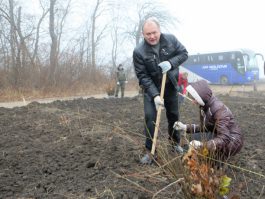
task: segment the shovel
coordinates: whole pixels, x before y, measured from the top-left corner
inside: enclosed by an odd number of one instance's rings
[[[156,144],[157,140],[159,127],[161,114],[162,106],[159,106],[157,112],[157,114],[155,126],[155,130],[153,138],[153,141],[151,153],[153,156],[155,153]],[[160,96],[160,97],[163,102],[165,88],[166,78],[166,73],[164,73],[162,78],[162,82]]]

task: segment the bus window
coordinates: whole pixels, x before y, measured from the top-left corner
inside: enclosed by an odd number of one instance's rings
[[[193,57],[193,63],[196,64],[198,62],[197,57]]]
[[[265,67],[264,56],[260,53],[256,53],[255,56],[257,58],[257,62],[258,66],[262,66],[260,65],[263,64],[263,75],[265,75]]]
[[[223,53],[223,62],[224,64],[231,63],[233,65],[234,65],[232,60],[231,57],[231,52],[227,52]]]
[[[237,68],[237,64],[236,55],[233,51],[232,53],[231,51],[230,56],[228,59],[228,62],[231,62],[232,66],[235,66],[233,67]]]
[[[247,68],[249,65],[249,55],[245,54],[243,56],[244,62]]]
[[[246,67],[249,69],[254,68],[258,65],[256,57],[251,57],[249,60],[249,67]]]
[[[236,53],[235,55],[236,67],[237,71],[242,74],[244,74],[246,71],[246,64],[244,64],[244,59],[240,53]]]
[[[211,55],[207,55],[207,57],[206,62],[210,64],[211,63],[213,62],[213,56]]]
[[[206,64],[207,62],[207,57],[205,55],[201,55],[200,58],[200,64]]]
[[[224,60],[224,55],[218,55],[218,61],[223,62]]]
[[[200,63],[201,61],[200,60],[200,56],[198,54],[197,58],[197,62]]]
[[[231,53],[231,60],[235,60],[236,58],[236,57],[235,53]]]
[[[212,56],[211,54],[211,58],[213,63],[214,64],[218,63],[218,54],[214,54]]]
[[[239,73],[244,74],[246,70],[246,68],[242,62],[243,61],[239,58],[237,58],[236,61],[237,65],[236,63],[236,67]]]

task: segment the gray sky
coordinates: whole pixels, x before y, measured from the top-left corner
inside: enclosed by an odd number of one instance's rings
[[[250,48],[257,52],[262,53],[265,57],[265,38],[264,40],[265,30],[263,27],[265,16],[264,8],[263,4],[264,0],[159,0],[164,4],[165,4],[172,13],[181,23],[177,25],[177,29],[172,31],[187,48],[190,53],[237,49],[238,48]],[[29,3],[30,7],[33,6],[32,12],[38,12],[37,0],[25,0],[24,3]],[[75,13],[75,16],[77,23],[72,23],[73,26],[78,24],[78,22],[82,21],[82,17],[86,14],[86,10],[84,9],[83,12],[79,12]],[[83,0],[73,0],[75,5],[73,9],[80,8],[80,4],[86,2],[84,8],[88,7],[88,2]]]
[[[175,16],[180,20],[181,24],[178,25],[178,30],[174,31],[175,34],[187,48],[191,52],[202,52],[223,50],[241,48],[249,48],[261,53],[265,56],[265,36],[264,21],[265,17],[264,6],[264,0],[160,0],[165,3]]]

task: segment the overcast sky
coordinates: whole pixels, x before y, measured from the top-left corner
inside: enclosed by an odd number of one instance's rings
[[[160,0],[165,3],[171,11],[179,20],[178,29],[174,33],[190,52],[216,51],[220,50],[240,48],[250,48],[265,55],[265,32],[264,23],[265,17],[264,4],[265,0]]]
[[[160,0],[172,13],[181,23],[176,24],[176,30],[171,30],[186,47],[190,53],[214,51],[230,49],[245,48],[250,48],[257,52],[262,53],[265,57],[265,28],[263,28],[265,19],[264,0]],[[33,10],[37,11],[36,0],[27,0],[34,8]],[[73,1],[75,4],[73,10],[77,7],[77,2],[82,2],[82,0]],[[79,15],[74,17],[79,21],[82,21]],[[80,15],[84,15],[84,13],[79,12]]]

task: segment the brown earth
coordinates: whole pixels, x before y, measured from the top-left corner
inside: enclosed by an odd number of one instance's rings
[[[174,180],[156,165],[146,166],[139,165],[139,159],[142,155],[144,139],[143,133],[143,105],[141,97],[119,99],[112,98],[98,99],[93,98],[83,99],[75,99],[67,101],[56,101],[49,104],[31,103],[26,106],[9,109],[0,107],[0,124],[1,128],[0,137],[0,198],[104,198],[134,198],[152,198],[155,194],[156,198],[184,198],[179,185],[175,184],[168,186]],[[264,132],[265,122],[265,93],[244,92],[237,96],[221,95],[219,96],[233,112],[245,136],[245,143],[241,152],[231,160],[232,164],[240,168],[231,167],[229,171],[233,174],[232,184],[236,187],[240,185],[240,198],[249,199],[265,198],[264,192],[265,180],[264,174],[265,156],[264,144],[265,140]],[[197,121],[198,111],[187,100],[181,108],[181,121]],[[160,128],[160,134],[166,136],[166,119],[163,111]]]

